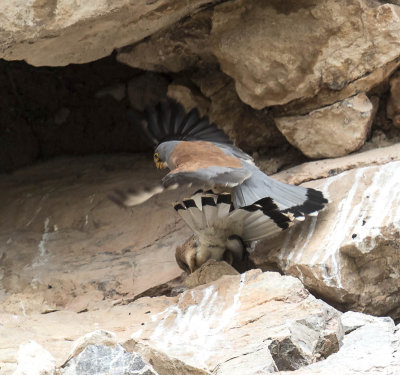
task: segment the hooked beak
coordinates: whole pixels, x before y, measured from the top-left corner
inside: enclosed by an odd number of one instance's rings
[[[167,162],[165,162],[155,161],[156,167],[159,169],[163,169],[168,167],[168,166]]]

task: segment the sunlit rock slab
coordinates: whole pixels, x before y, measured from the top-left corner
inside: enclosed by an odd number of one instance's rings
[[[304,184],[321,190],[330,200],[329,206],[316,217],[309,217],[278,237],[268,242],[261,242],[252,256],[256,264],[263,267],[276,266],[284,272],[300,278],[309,289],[326,299],[343,307],[378,315],[389,315],[396,319],[400,317],[400,194],[400,161],[394,161],[381,165],[358,168],[324,179]]]
[[[191,234],[175,214],[172,204],[183,192],[173,191],[154,197],[142,205],[129,209],[121,208],[109,200],[108,196],[115,189],[140,188],[158,183],[163,174],[157,171],[149,156],[113,156],[57,159],[32,166],[0,177],[0,188],[2,199],[0,219],[0,268],[1,272],[0,289],[0,310],[22,314],[34,312],[45,312],[66,308],[79,312],[128,300],[148,289],[173,279],[181,274],[174,257],[175,248]]]

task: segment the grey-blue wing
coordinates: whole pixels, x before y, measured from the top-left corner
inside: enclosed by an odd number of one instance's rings
[[[243,167],[242,168],[238,168],[215,166],[211,166],[206,168],[200,168],[194,171],[172,171],[165,176],[162,180],[162,184],[166,188],[175,184],[181,185],[190,184],[209,187],[224,187],[231,188],[240,184],[251,176],[251,171]]]

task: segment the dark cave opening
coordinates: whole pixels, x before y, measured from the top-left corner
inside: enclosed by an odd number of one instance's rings
[[[152,149],[140,129],[135,128],[128,120],[126,112],[143,88],[145,78],[151,75],[116,61],[114,54],[100,60],[85,64],[72,64],[65,67],[34,67],[22,61],[10,61],[0,60],[0,88],[1,92],[0,109],[0,173],[8,172],[39,160],[61,155],[72,155],[103,154],[119,152],[142,152]]]

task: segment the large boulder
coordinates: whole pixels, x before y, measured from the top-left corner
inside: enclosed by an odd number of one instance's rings
[[[371,125],[377,110],[365,94],[359,94],[355,96],[329,106],[324,107],[313,111],[306,115],[275,118],[275,122],[278,128],[291,144],[302,151],[305,155],[311,158],[315,158],[336,157],[346,155],[362,147],[370,131]]]
[[[46,162],[0,177],[0,188],[2,199],[0,222],[0,242],[4,245],[0,248],[1,298],[1,310],[17,313],[46,312],[64,308],[80,311],[108,305],[125,299],[129,300],[150,288],[166,282],[182,274],[174,259],[175,248],[185,240],[191,233],[175,215],[171,203],[179,197],[178,192],[168,192],[132,209],[124,209],[111,202],[107,196],[115,189],[137,189],[157,183],[162,176],[155,168],[150,157],[128,156],[75,158],[66,158]],[[156,264],[157,272],[153,272]]]
[[[213,51],[219,61],[224,72],[234,78],[238,94],[244,102],[257,109],[275,105],[283,105],[295,100],[315,97],[322,91],[323,97],[315,108],[324,104],[330,104],[360,92],[360,87],[352,83],[351,90],[346,90],[347,84],[362,79],[365,85],[363,91],[367,91],[373,86],[381,82],[384,73],[377,74],[378,79],[364,80],[366,76],[394,61],[400,54],[400,22],[398,5],[378,4],[363,0],[314,2],[309,0],[277,2],[268,2],[257,0],[244,3],[238,0],[220,4],[214,8],[212,36],[214,42]],[[397,63],[388,70],[393,71]]]
[[[2,21],[0,36],[3,43],[0,52],[0,57],[9,60],[24,60],[33,65],[63,66],[72,63],[83,63],[96,60],[111,54],[114,49],[137,42],[193,13],[205,4],[209,4],[210,0],[197,0],[189,2],[181,0],[142,1],[119,0],[110,2],[105,0],[98,1],[72,2],[66,0],[54,1],[14,2],[1,2],[0,7],[0,17]]]
[[[262,273],[254,269],[240,276],[225,276],[214,282],[185,292],[175,297],[142,298],[130,304],[114,306],[108,309],[78,313],[71,311],[60,311],[47,314],[17,315],[3,313],[0,340],[0,361],[3,375],[10,375],[17,369],[16,373],[25,375],[36,373],[53,375],[57,371],[62,374],[96,373],[93,369],[114,374],[129,370],[134,374],[190,374],[203,375],[276,373],[287,374],[363,374],[376,373],[383,368],[387,374],[398,373],[400,362],[400,326],[396,327],[390,318],[380,318],[353,312],[341,313],[309,294],[297,279],[271,272]]]
[[[8,375],[17,364],[17,348],[32,339],[41,346],[40,355],[52,359],[58,368],[64,366],[63,374],[74,374],[73,369],[82,366],[107,369],[113,357],[118,365],[129,367],[135,359],[143,365],[149,361],[159,375],[182,374],[208,374],[212,373],[225,374],[254,374],[259,371],[274,372],[281,370],[293,370],[326,358],[339,350],[343,336],[343,329],[340,320],[341,313],[308,293],[298,279],[271,272],[263,273],[259,270],[252,270],[242,275],[224,276],[215,282],[197,287],[173,297],[142,298],[132,303],[103,309],[78,313],[66,310],[43,314],[16,315],[3,313],[0,340],[0,362],[7,362],[8,366],[4,374]],[[29,358],[21,356],[19,361],[29,362]]]
[[[326,209],[317,216],[308,218],[269,242],[261,242],[252,257],[257,265],[265,268],[276,267],[283,272],[300,278],[309,289],[341,308],[361,311],[376,315],[389,315],[396,319],[400,318],[400,259],[398,255],[400,243],[400,215],[399,186],[400,161],[386,162],[386,164],[352,169],[333,176],[303,184],[322,190],[329,198],[330,202]],[[391,148],[393,159],[399,149],[398,145]],[[380,149],[381,156],[389,150]],[[330,172],[336,173],[334,167]],[[386,159],[391,159],[389,154]]]

